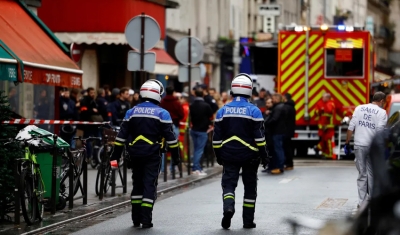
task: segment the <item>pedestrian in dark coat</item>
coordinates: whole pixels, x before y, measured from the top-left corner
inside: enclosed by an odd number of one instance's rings
[[[285,170],[292,170],[293,168],[293,159],[294,153],[292,137],[293,139],[295,132],[296,119],[296,115],[295,104],[291,97],[291,94],[287,93],[286,93],[283,98],[286,111],[286,132],[283,143],[285,155]]]

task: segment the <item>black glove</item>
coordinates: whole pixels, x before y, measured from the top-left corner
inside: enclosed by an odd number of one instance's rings
[[[344,145],[344,151],[347,157],[349,155],[353,152],[352,151],[350,145],[348,143]]]
[[[179,155],[175,155],[173,154],[171,158],[172,159],[172,163],[174,166],[179,165],[181,161]]]
[[[261,163],[264,169],[266,169],[268,165],[270,162],[270,158],[268,157],[264,157],[262,158],[261,159]]]
[[[250,161],[251,166],[252,165],[257,165],[257,167],[260,163],[260,158],[258,157],[253,159]]]
[[[223,166],[223,162],[221,158],[217,156],[216,157],[217,163],[222,166]]]

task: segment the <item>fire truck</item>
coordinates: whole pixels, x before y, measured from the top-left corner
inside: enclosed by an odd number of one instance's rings
[[[350,115],[357,105],[369,103],[369,83],[373,80],[373,61],[374,55],[373,40],[369,32],[360,27],[346,26],[342,25],[336,26],[321,25],[317,27],[295,26],[286,26],[278,34],[278,74],[276,80],[277,91],[282,94],[290,93],[296,105],[296,133],[294,137],[297,155],[306,156],[309,149],[314,147],[319,140],[317,133],[317,121],[314,113],[317,103],[325,92],[329,92],[341,111],[337,113],[336,122],[338,131],[345,111]],[[336,143],[338,139],[336,134]]]

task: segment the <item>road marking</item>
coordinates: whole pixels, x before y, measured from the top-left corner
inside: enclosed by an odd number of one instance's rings
[[[279,184],[285,184],[290,182],[294,180],[297,180],[299,178],[286,178],[282,179],[280,182],[279,180]]]
[[[322,202],[317,208],[318,209],[339,209],[349,200],[344,198],[340,199],[328,198]]]

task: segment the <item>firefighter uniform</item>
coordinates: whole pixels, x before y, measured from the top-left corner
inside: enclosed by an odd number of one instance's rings
[[[183,109],[184,113],[184,116],[182,120],[180,120],[179,125],[179,146],[183,156],[184,161],[185,160],[187,160],[187,149],[188,145],[186,139],[186,134],[188,125],[189,107],[189,103],[187,102],[182,104]]]
[[[214,126],[213,145],[214,150],[218,163],[223,165],[222,188],[223,192],[222,195],[224,216],[220,225],[226,229],[230,227],[230,221],[235,211],[235,191],[238,182],[240,169],[242,169],[242,174],[244,186],[243,213],[243,228],[255,228],[254,218],[255,206],[257,194],[257,172],[261,159],[265,168],[269,159],[266,147],[266,143],[264,135],[264,121],[261,111],[254,105],[248,102],[248,98],[251,94],[252,88],[252,80],[247,74],[240,74],[232,80],[232,92],[234,96],[233,101],[223,107],[217,112]]]
[[[334,126],[335,128],[336,110],[335,103],[332,99],[325,102],[321,100],[317,103],[317,107],[315,113],[317,115],[318,127],[318,134],[320,138],[320,142],[317,146],[318,149],[322,151],[322,155],[326,158],[332,158],[333,153],[332,144],[332,139],[335,133]]]
[[[133,188],[131,193],[132,211],[132,219],[135,227],[142,225],[143,228],[148,228],[153,226],[152,221],[152,216],[153,206],[157,196],[157,182],[160,169],[161,159],[161,152],[163,148],[163,138],[164,138],[172,155],[175,164],[179,164],[179,151],[177,138],[174,133],[172,120],[169,113],[164,109],[158,106],[157,91],[159,99],[163,89],[162,84],[155,80],[148,80],[143,85],[140,92],[144,102],[141,103],[129,110],[128,110],[122,123],[120,131],[116,138],[114,150],[110,160],[116,160],[121,155],[124,145],[129,155],[129,165],[132,169]],[[149,95],[157,96],[152,98],[145,95],[151,92],[156,93]]]

